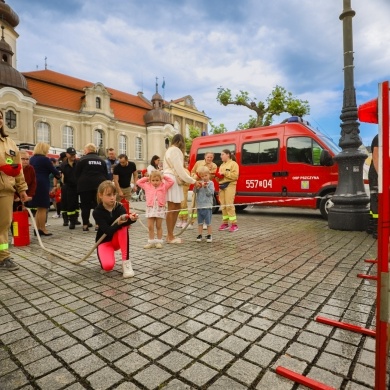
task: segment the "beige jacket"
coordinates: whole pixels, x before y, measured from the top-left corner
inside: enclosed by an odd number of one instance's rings
[[[229,182],[236,183],[238,179],[239,175],[239,168],[238,164],[234,161],[230,159],[230,160],[227,161],[221,164],[219,168],[219,173],[224,175],[224,178],[219,180],[220,185],[221,184]]]
[[[16,190],[19,194],[22,191],[26,191],[28,187],[25,181],[23,170],[21,170],[18,176],[14,177],[9,176],[4,173],[0,171],[0,196],[6,196],[13,195]],[[0,137],[0,166],[11,162],[11,160],[13,164],[21,164],[21,160],[19,150],[16,145],[14,141],[9,137]]]
[[[175,146],[170,146],[167,150],[164,156],[163,163],[163,168],[164,174],[170,174],[176,176],[176,175],[184,182],[189,184],[193,184],[197,181],[191,177],[186,171],[184,167],[184,157],[182,152],[179,148]]]

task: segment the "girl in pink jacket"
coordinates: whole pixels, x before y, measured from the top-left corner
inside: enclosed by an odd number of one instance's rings
[[[168,190],[174,183],[173,179],[166,175],[162,176],[160,171],[152,171],[149,176],[139,179],[136,184],[144,190],[146,197],[146,216],[148,219],[148,226],[149,236],[148,243],[143,247],[147,249],[155,248],[162,249],[162,221],[165,217],[166,211],[166,195]],[[157,239],[155,239],[154,226],[156,226],[157,234]]]

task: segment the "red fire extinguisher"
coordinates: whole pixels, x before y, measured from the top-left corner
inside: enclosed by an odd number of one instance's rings
[[[130,205],[129,201],[125,198],[122,198],[120,202],[121,202],[121,203],[125,209],[126,210],[126,214],[129,214],[130,212]],[[130,226],[127,226],[127,229],[130,229]]]
[[[13,223],[12,221],[13,232],[14,246],[26,246],[30,244],[29,224],[28,219],[28,211],[22,207],[22,210],[18,210],[13,213]]]

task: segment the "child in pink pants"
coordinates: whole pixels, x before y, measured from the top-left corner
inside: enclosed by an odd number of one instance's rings
[[[129,257],[129,242],[128,227],[137,220],[138,216],[135,214],[127,214],[123,205],[116,201],[116,188],[113,182],[108,180],[100,183],[97,193],[98,201],[98,205],[93,212],[93,216],[99,228],[96,235],[96,243],[105,233],[105,237],[97,248],[97,253],[102,269],[106,271],[111,271],[115,265],[115,251],[120,250],[122,258],[123,277],[126,278],[134,276],[134,272]]]

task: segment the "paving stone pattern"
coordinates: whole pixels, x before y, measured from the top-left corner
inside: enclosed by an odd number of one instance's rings
[[[143,250],[148,237],[145,227],[138,223],[130,227],[131,255],[136,277],[123,280],[119,260],[113,272],[102,272],[95,254],[79,265],[73,265],[42,250],[33,236],[31,246],[11,248],[14,259],[21,267],[17,272],[0,274],[0,390],[54,389],[158,389],[175,390],[194,389],[230,390],[250,389],[273,390],[305,389],[299,385],[276,374],[275,369],[280,365],[339,389],[374,389],[375,339],[315,322],[318,315],[373,329],[375,325],[375,306],[376,282],[357,278],[359,272],[376,274],[376,265],[364,263],[363,259],[376,257],[376,242],[364,232],[347,232],[330,230],[318,212],[270,209],[248,209],[238,216],[239,232],[217,232],[221,214],[213,215],[213,243],[196,243],[197,230],[187,231],[182,235],[186,242],[181,245],[164,245],[163,249]],[[55,235],[42,238],[45,246],[73,259],[80,259],[93,246],[95,233],[82,234],[80,226],[72,230],[62,226],[62,221],[51,218],[52,211],[49,215],[50,230]]]

